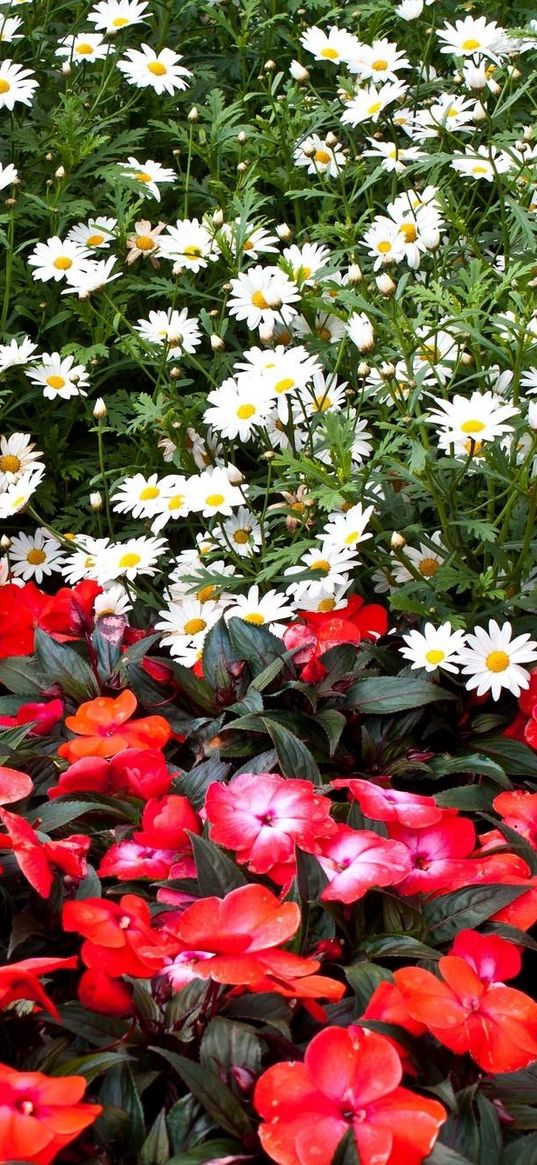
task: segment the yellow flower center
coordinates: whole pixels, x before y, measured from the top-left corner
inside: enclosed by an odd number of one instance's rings
[[[486,427],[484,423],[477,419],[469,419],[461,424],[461,431],[466,434],[481,433]]]
[[[325,395],[319,397],[314,397],[313,406],[314,411],[319,412],[323,412],[327,411],[332,403],[329,396]]]
[[[296,386],[294,378],[288,377],[280,380],[276,383],[274,387],[277,394],[281,394]]]
[[[233,541],[240,545],[248,544],[250,536],[250,531],[245,529],[238,529],[232,534]]]
[[[331,341],[331,335],[330,331],[327,327],[323,325],[317,329],[317,333],[320,338],[325,341]]]
[[[150,61],[147,66],[148,70],[154,75],[158,76],[162,76],[166,74],[167,70],[166,66],[159,60]]]
[[[439,649],[431,649],[426,653],[425,658],[430,664],[436,665],[440,663],[444,660],[445,656],[445,652]]]
[[[239,406],[236,411],[236,416],[240,419],[247,420],[255,414],[256,410],[255,406],[251,404],[246,403]]]
[[[472,167],[472,172],[475,174],[484,174],[488,173],[488,167],[483,164],[477,164]]]
[[[202,255],[202,249],[198,246],[194,245],[190,245],[183,248],[183,254],[188,257],[197,258]]]
[[[142,489],[139,495],[139,500],[141,501],[152,500],[158,497],[160,493],[160,491],[158,487],[154,485],[149,485]]]
[[[248,251],[246,252],[253,250],[254,246],[254,245],[251,239],[248,239],[244,242],[243,247],[243,251]]]
[[[468,52],[472,52],[480,48],[480,41],[474,38],[469,38],[462,42],[461,47],[463,51]]]
[[[324,46],[320,51],[320,56],[326,59],[333,60],[339,60],[339,54],[337,50],[330,46]]]
[[[371,104],[367,109],[368,115],[373,116],[381,110],[382,106],[382,101],[376,101]]]
[[[64,378],[58,375],[52,375],[47,378],[46,383],[52,388],[56,390],[60,390],[65,386],[65,382]]]
[[[260,309],[265,309],[269,307],[269,305],[262,291],[255,291],[251,297],[251,301],[253,305]]]
[[[328,574],[330,571],[330,564],[328,560],[324,559],[319,559],[310,564],[310,570],[316,570],[320,571],[325,574]]]
[[[329,597],[322,600],[320,602],[317,609],[319,613],[328,613],[334,610],[335,606],[335,600]]]
[[[314,157],[314,161],[326,166],[331,160],[331,155],[326,149],[320,148],[315,151]]]
[[[0,93],[4,94],[8,92],[11,87],[8,81],[4,78],[0,78]]]
[[[105,241],[105,236],[97,233],[89,236],[86,240],[87,245],[92,247],[96,247]]]
[[[137,235],[135,238],[135,244],[137,248],[142,251],[148,251],[153,249],[156,245],[152,237],[148,235]]]
[[[150,174],[146,172],[140,171],[135,174],[134,177],[136,180],[142,183],[148,183],[152,181],[152,178]]]
[[[119,28],[123,27],[128,24],[128,17],[116,16],[111,22],[114,28]]]
[[[480,455],[481,453],[483,443],[479,440],[475,441],[470,439],[464,443],[464,448],[467,454],[475,457]]]
[[[350,546],[354,544],[358,540],[360,536],[360,530],[350,532],[344,539],[344,544]]]
[[[137,566],[141,560],[141,556],[134,552],[126,552],[119,560],[118,565],[120,569],[128,569]]]
[[[417,236],[417,232],[416,228],[414,224],[410,222],[404,222],[399,228],[399,232],[404,236],[405,242],[412,243],[416,241]]]
[[[94,51],[94,47],[90,43],[86,42],[81,42],[75,46],[75,52],[81,55],[91,55]]]
[[[0,471],[6,473],[17,473],[21,468],[21,462],[19,458],[12,454],[5,454],[0,457]]]
[[[377,251],[382,254],[386,254],[390,252],[392,248],[391,243],[387,240],[383,240],[385,241],[380,241],[377,245]]]
[[[53,261],[53,265],[56,269],[61,270],[66,270],[70,269],[73,264],[73,260],[67,256],[57,256]]]
[[[213,584],[209,584],[196,592],[196,596],[200,603],[204,603],[214,598],[217,590],[216,586]]]
[[[207,496],[205,500],[207,505],[211,507],[217,507],[221,505],[225,500],[224,494],[219,493],[215,493]]]
[[[207,623],[201,618],[196,618],[194,617],[187,621],[184,626],[183,630],[186,635],[195,635],[206,629]]]
[[[34,565],[39,565],[46,561],[46,555],[44,551],[37,548],[33,548],[28,552],[26,556],[26,560],[29,564]]]
[[[243,620],[251,624],[256,625],[262,625],[265,623],[265,619],[263,615],[259,612],[254,612],[242,616]]]
[[[499,673],[504,671],[510,666],[510,657],[505,651],[497,650],[488,654],[485,661],[487,669],[495,673]]]
[[[293,276],[295,280],[301,277],[303,280],[309,279],[312,273],[312,267],[302,266],[293,271]]]
[[[420,574],[427,578],[434,576],[438,569],[439,563],[434,557],[425,557],[420,562],[418,568]]]
[[[167,508],[171,511],[177,510],[183,505],[184,501],[184,495],[177,494],[169,499]]]
[[[15,512],[24,505],[27,500],[26,495],[20,495],[12,501],[11,506],[11,511]]]
[[[375,71],[379,72],[384,71],[388,68],[388,62],[383,59],[378,59],[373,61],[371,67]]]

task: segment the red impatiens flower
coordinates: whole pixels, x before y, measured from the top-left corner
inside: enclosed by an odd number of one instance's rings
[[[298,779],[288,780],[275,773],[242,773],[228,785],[214,781],[207,790],[205,807],[210,826],[210,837],[214,842],[234,851],[239,862],[246,863],[253,873],[268,875],[281,885],[293,879],[295,868],[295,845],[311,853],[318,852],[319,840],[335,834],[336,825],[330,816],[331,802],[318,793],[310,781]]]
[[[8,839],[0,838],[0,843],[3,847],[12,849],[22,874],[41,897],[48,898],[52,888],[54,866],[75,880],[81,880],[87,873],[86,857],[90,844],[90,839],[85,835],[73,835],[59,841],[42,840],[30,824],[23,817],[0,808],[0,819],[5,826],[8,833]]]
[[[167,849],[175,852],[190,851],[190,843],[188,833],[200,834],[202,829],[200,818],[191,805],[187,797],[171,794],[163,797],[150,799],[144,807],[141,824],[141,830],[134,833],[134,841],[143,846],[156,849]]]
[[[351,904],[355,902],[371,889],[400,883],[408,875],[410,868],[409,858],[404,846],[395,841],[383,838],[370,830],[355,830],[344,824],[339,824],[335,835],[322,843],[318,859],[330,882],[322,892],[321,897],[323,901],[335,901]]]
[[[75,956],[64,958],[49,958],[43,957],[31,958],[0,967],[0,1009],[4,1009],[17,1000],[29,1000],[37,1003],[59,1020],[58,1012],[54,1004],[39,981],[38,976],[63,969],[73,969],[77,967],[79,959]]]
[[[506,791],[498,795],[493,802],[493,807],[502,819],[505,825],[520,833],[529,843],[533,848],[537,849],[537,794],[528,792],[522,789],[511,791]]]
[[[193,858],[177,852],[173,849],[155,848],[138,844],[133,841],[125,840],[111,846],[102,859],[98,869],[99,875],[103,877],[114,877],[121,881],[141,878],[162,881],[172,878],[196,878],[196,867]]]
[[[297,613],[302,622],[292,623],[285,632],[283,638],[287,649],[301,648],[294,657],[295,662],[301,669],[301,678],[309,683],[318,681],[326,675],[326,670],[319,658],[332,647],[345,643],[358,643],[364,640],[375,640],[386,633],[388,625],[387,612],[381,605],[372,604],[364,605],[363,599],[357,595],[352,595],[345,606],[337,611],[321,612],[298,611]]]
[[[24,1162],[33,1165],[47,1165],[86,1128],[92,1124],[102,1111],[102,1105],[81,1103],[87,1083],[83,1076],[69,1076],[49,1077],[39,1072],[21,1072],[0,1063],[0,1162]]]
[[[4,766],[0,766],[0,805],[10,804],[23,799],[29,795],[33,789],[33,782],[28,775],[19,771]]]
[[[86,966],[93,970],[101,971],[114,978],[126,974],[135,977],[148,978],[158,970],[163,960],[162,950],[167,948],[162,935],[152,930],[150,909],[146,901],[135,895],[128,894],[123,896],[118,902],[97,898],[69,901],[64,905],[62,920],[64,930],[76,932],[85,938],[81,951],[81,956]]]
[[[44,702],[26,703],[21,705],[14,716],[0,716],[0,726],[8,727],[21,725],[34,722],[30,735],[48,735],[59,721],[63,718],[64,710],[64,704],[59,698]]]
[[[80,705],[75,715],[67,717],[65,722],[68,729],[80,735],[78,739],[74,739],[60,746],[57,752],[71,762],[87,756],[108,757],[129,748],[162,748],[171,737],[171,727],[162,716],[151,716],[131,721],[137,706],[136,695],[126,688],[117,698],[99,697]]]
[[[410,868],[407,878],[398,887],[399,893],[409,896],[419,892],[430,893],[434,891],[451,890],[473,883],[473,864],[467,860],[474,849],[476,838],[474,825],[470,820],[444,813],[442,820],[436,824],[426,828],[414,829],[391,822],[388,826],[390,836],[406,847]]]
[[[370,781],[354,778],[331,780],[333,788],[348,788],[350,797],[358,802],[363,813],[372,820],[397,823],[412,828],[422,828],[435,824],[440,821],[443,815],[443,810],[437,806],[434,797],[415,794],[383,787]]]
[[[21,601],[21,588],[10,583],[0,588],[0,658],[9,658],[15,656],[32,654],[34,645],[34,621],[32,613]]]
[[[499,976],[510,978],[519,971],[520,961],[518,953],[512,944],[495,936],[479,936],[465,930],[458,938],[450,954],[439,960],[439,977],[418,967],[406,967],[394,972],[394,978],[404,997],[410,1016],[425,1025],[438,1041],[457,1053],[468,1053],[483,1070],[494,1073],[515,1071],[526,1066],[537,1058],[537,1003],[521,991],[505,986]]]
[[[104,971],[96,970],[86,970],[81,977],[78,986],[78,994],[81,1004],[90,1011],[122,1018],[130,1017],[134,1013],[133,1002],[133,987],[119,978],[113,978]]]
[[[351,1024],[349,1028],[328,1027],[313,1038],[306,1049],[303,1062],[278,1063],[263,1073],[256,1084],[253,1104],[264,1120],[258,1132],[263,1149],[279,1165],[329,1165],[340,1142],[348,1131],[352,1130],[361,1165],[418,1165],[430,1154],[447,1114],[442,1105],[400,1086],[403,1066],[393,1045],[380,1035]]]
[[[122,793],[145,800],[166,794],[170,787],[172,780],[162,753],[156,749],[139,749],[131,748],[123,751],[108,759],[97,756],[88,756],[76,761],[59,776],[58,784],[48,789],[48,796],[52,799],[75,792],[96,793],[111,796]]]

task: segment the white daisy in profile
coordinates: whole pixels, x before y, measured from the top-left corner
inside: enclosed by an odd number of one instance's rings
[[[82,32],[77,35],[71,35],[63,38],[55,52],[55,56],[68,59],[70,63],[77,65],[84,63],[105,59],[110,51],[110,46],[99,33]]]
[[[488,631],[480,627],[474,627],[474,633],[467,636],[466,645],[459,653],[456,661],[460,664],[464,675],[469,677],[466,681],[467,690],[475,690],[478,697],[490,692],[493,700],[499,700],[503,689],[508,690],[516,697],[529,686],[530,674],[522,665],[537,661],[537,642],[532,641],[528,632],[512,639],[512,625],[507,621],[501,628],[495,620],[491,619],[488,625]]]
[[[161,345],[167,347],[167,359],[175,359],[184,353],[192,354],[202,341],[197,317],[189,317],[187,309],[183,308],[179,311],[174,309],[150,311],[148,320],[139,319],[134,329],[146,343]]]
[[[84,579],[91,579],[96,580],[99,574],[99,563],[101,557],[110,544],[110,540],[106,538],[94,538],[88,535],[79,534],[74,540],[76,544],[71,551],[67,551],[62,568],[62,574],[68,585],[73,585]]]
[[[537,393],[537,367],[530,367],[521,375],[520,382],[520,386],[530,395]],[[0,368],[1,366],[1,357],[0,359]],[[0,355],[1,353],[1,347],[0,349]]]
[[[34,468],[24,473],[14,482],[8,485],[6,489],[0,494],[0,518],[6,518],[12,516],[20,511],[26,506],[38,487],[45,472],[40,468]]]
[[[437,425],[441,432],[446,432],[453,442],[459,440],[489,441],[513,431],[513,426],[507,422],[513,417],[519,415],[519,409],[504,402],[490,391],[483,393],[474,391],[468,399],[457,393],[452,400],[438,400],[437,408],[429,411],[425,416],[426,423]]]
[[[345,404],[345,395],[348,385],[345,381],[339,382],[335,374],[318,372],[312,378],[313,384],[305,390],[299,388],[298,395],[308,415],[315,416],[328,412],[339,412]]]
[[[296,285],[310,284],[315,282],[315,277],[326,267],[330,260],[330,252],[328,247],[317,244],[306,243],[301,246],[295,244],[283,250],[283,258],[290,269],[290,274]]]
[[[28,258],[29,265],[34,268],[33,280],[46,282],[52,279],[57,282],[66,277],[69,272],[74,273],[81,271],[90,254],[89,250],[70,240],[66,239],[62,241],[58,236],[53,236],[44,243],[38,243]]]
[[[140,184],[145,194],[150,195],[159,202],[161,198],[159,186],[175,182],[177,178],[176,172],[169,168],[164,167],[159,163],[149,159],[142,163],[131,155],[125,163],[117,163],[124,172],[124,176],[129,179]]]
[[[38,87],[38,82],[34,80],[35,74],[32,70],[24,68],[10,59],[7,59],[0,63],[0,108],[6,108],[12,111],[16,103],[31,104],[35,91]]]
[[[117,63],[117,67],[124,75],[128,83],[140,88],[152,87],[158,95],[165,93],[172,95],[177,91],[185,90],[187,86],[187,79],[192,77],[192,73],[178,63],[183,59],[181,55],[168,48],[164,48],[157,53],[154,49],[146,44],[142,43],[141,50],[127,49],[124,57]]]
[[[365,531],[374,509],[373,505],[365,508],[359,502],[343,513],[331,515],[330,519],[323,528],[322,535],[323,542],[328,546],[339,551],[354,550],[358,544],[372,537],[372,533]]]
[[[493,182],[499,173],[504,173],[512,167],[513,163],[509,155],[493,146],[479,146],[463,154],[456,154],[451,163],[451,167],[464,177]]]
[[[62,291],[61,295],[77,294],[80,299],[85,299],[95,292],[99,291],[106,285],[122,277],[122,271],[113,271],[116,261],[115,257],[111,256],[105,260],[97,261],[86,261],[78,269],[68,271],[66,275],[66,281],[70,286]]]
[[[78,395],[86,396],[89,385],[88,373],[84,364],[76,365],[72,355],[63,358],[58,351],[50,354],[46,353],[42,354],[40,363],[32,366],[26,374],[27,378],[34,384],[43,389],[43,394],[46,399],[53,400],[59,398],[66,400]]]
[[[100,0],[89,13],[87,18],[89,22],[95,25],[96,29],[101,30],[107,34],[114,34],[126,27],[145,22],[148,6],[145,0]]]
[[[117,226],[117,219],[110,217],[100,217],[95,219],[91,219],[86,223],[81,222],[72,227],[66,235],[66,239],[90,251],[100,249],[108,249],[115,236],[115,230]]]
[[[39,585],[45,576],[49,576],[52,572],[61,568],[63,553],[60,542],[48,533],[46,529],[38,527],[32,536],[22,532],[12,538],[9,550],[9,555],[12,574],[26,582],[32,579]]]
[[[235,595],[233,604],[226,610],[225,617],[227,621],[237,618],[256,626],[269,626],[274,633],[285,630],[285,624],[280,624],[280,620],[291,619],[295,614],[295,608],[290,604],[287,596],[279,593],[275,590],[271,590],[261,597],[258,584],[255,584],[249,588],[247,595]]]
[[[24,336],[22,340],[12,339],[8,342],[4,344],[0,344],[0,374],[11,367],[19,366],[23,366],[36,359],[35,352],[37,346],[28,336]]]
[[[337,64],[346,63],[357,55],[360,45],[358,39],[347,30],[332,26],[327,33],[317,26],[311,26],[301,37],[301,43],[305,50],[313,55],[316,60]]]
[[[399,649],[404,658],[410,661],[412,670],[422,669],[430,673],[440,669],[458,675],[459,668],[455,659],[464,646],[465,634],[462,630],[452,631],[450,622],[448,621],[437,627],[428,621],[421,632],[413,630],[402,636],[405,646]]]
[[[23,22],[20,17],[0,17],[0,43],[10,43],[16,40],[23,39],[22,34],[18,34]]]
[[[139,537],[130,539],[123,543],[111,544],[100,553],[94,568],[98,576],[97,580],[102,584],[117,579],[126,578],[130,581],[134,581],[139,575],[152,576],[157,572],[157,561],[165,552],[168,548],[167,542],[163,539],[151,537]]]
[[[15,432],[8,437],[0,436],[0,491],[5,489],[31,470],[45,470],[44,462],[39,461],[42,451],[35,449],[35,444],[31,441],[30,434]]]
[[[191,219],[177,220],[175,225],[169,225],[160,238],[160,253],[163,258],[173,261],[180,268],[184,268],[196,273],[202,268],[207,267],[209,261],[215,261],[220,253],[217,243],[206,225],[195,218]]]

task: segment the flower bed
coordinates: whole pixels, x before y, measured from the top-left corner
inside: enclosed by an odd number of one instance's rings
[[[4,122],[0,368],[0,851],[0,1163],[120,1165],[530,1165],[537,1160],[537,1005],[534,981],[537,911],[536,405],[537,384],[535,71],[537,19],[526,7],[480,11],[421,0],[350,5],[108,0],[76,7],[16,0],[0,5],[0,115]]]

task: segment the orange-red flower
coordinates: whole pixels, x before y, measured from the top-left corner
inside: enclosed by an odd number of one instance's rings
[[[57,752],[71,762],[87,756],[110,757],[128,748],[163,748],[170,738],[172,729],[164,717],[156,715],[130,721],[137,707],[137,697],[127,688],[116,699],[102,696],[82,704],[74,716],[67,717],[65,722],[68,729],[78,735],[79,739],[74,739],[60,746]]]
[[[33,789],[33,782],[28,775],[19,771],[4,766],[0,766],[0,805],[10,804],[20,800],[29,795]]]
[[[17,1000],[30,1000],[40,1004],[43,1009],[49,1011],[55,1018],[59,1018],[56,1007],[40,983],[38,976],[62,969],[74,969],[78,964],[78,959],[75,955],[67,958],[49,958],[43,957],[31,958],[0,967],[0,1009],[6,1008],[13,1002]]]
[[[86,966],[93,970],[101,971],[112,977],[118,977],[125,974],[135,977],[149,978],[159,968],[163,961],[160,948],[167,948],[162,936],[151,929],[151,916],[148,904],[139,896],[127,894],[116,903],[107,899],[91,898],[67,902],[63,907],[63,930],[77,932],[86,939],[81,948],[81,956]]]
[[[49,1077],[39,1072],[19,1072],[10,1067],[0,1064],[0,1162],[24,1162],[33,1165],[47,1165],[101,1114],[101,1105],[81,1103],[86,1087],[86,1079],[81,1076]]]
[[[6,827],[8,838],[0,838],[0,843],[3,847],[12,849],[21,873],[42,898],[48,898],[52,889],[53,877],[53,867],[57,867],[71,878],[79,880],[85,877],[87,870],[86,857],[90,844],[90,839],[85,835],[74,835],[58,841],[41,840],[35,830],[23,817],[4,809],[0,809],[0,819]]]
[[[352,1130],[361,1165],[420,1165],[430,1152],[446,1117],[445,1109],[436,1101],[422,1097],[401,1086],[402,1065],[395,1048],[385,1037],[352,1025],[348,1028],[329,1027],[314,1037],[306,1049],[304,1062],[279,1063],[268,1069],[258,1080],[254,1095],[254,1106],[264,1119],[259,1134],[263,1150],[279,1165],[329,1165],[340,1142],[348,1131]]]

